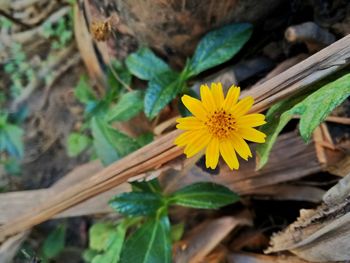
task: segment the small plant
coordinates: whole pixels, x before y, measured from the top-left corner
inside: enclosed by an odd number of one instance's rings
[[[208,33],[200,41],[192,58],[187,60],[185,67],[180,73],[173,70],[162,60],[158,57],[148,48],[141,48],[135,53],[130,55],[126,60],[126,65],[131,73],[140,79],[148,81],[148,85],[145,96],[144,103],[144,111],[147,117],[152,119],[172,100],[178,95],[191,93],[187,86],[187,81],[192,78],[207,70],[223,63],[227,61],[240,51],[240,50],[249,39],[252,33],[252,25],[245,23],[236,23],[221,28]]]
[[[104,164],[107,165],[132,152],[153,140],[153,134],[146,133],[137,138],[132,138],[112,127],[113,123],[127,121],[139,114],[143,109],[143,92],[138,90],[126,91],[125,86],[129,86],[131,82],[131,76],[127,69],[118,61],[114,61],[111,65],[113,67],[109,74],[109,87],[104,96],[99,98],[87,82],[87,78],[82,76],[75,90],[75,95],[80,102],[85,105],[85,122],[80,132],[71,133],[68,139],[68,154],[71,156],[76,156],[84,150],[92,145],[97,155]],[[119,75],[119,81],[115,78],[114,73]],[[91,136],[89,133],[91,129]]]
[[[51,39],[51,48],[55,50],[61,49],[65,47],[69,43],[72,41],[73,37],[73,33],[72,29],[73,27],[73,23],[72,14],[70,14],[70,15],[62,17],[62,18],[58,20],[58,22],[53,24],[49,21],[44,23],[43,26],[43,36],[48,39]]]
[[[13,43],[10,48],[10,58],[5,65],[4,70],[10,76],[11,84],[11,97],[14,98],[18,97],[22,92],[27,83],[32,82],[35,77],[35,72],[33,68],[27,60],[27,56],[23,49],[21,44]]]
[[[118,195],[111,199],[110,206],[127,217],[117,222],[97,223],[90,228],[89,237],[90,237],[89,248],[84,254],[84,258],[87,262],[98,263],[125,263],[129,262],[138,263],[164,263],[171,262],[171,243],[180,240],[183,230],[183,224],[172,225],[169,218],[168,213],[170,206],[176,205],[180,206],[204,209],[216,209],[238,201],[239,197],[229,189],[221,185],[206,182],[192,184],[170,194],[163,193],[161,187],[156,179],[146,182],[136,182],[132,183],[132,192]]]

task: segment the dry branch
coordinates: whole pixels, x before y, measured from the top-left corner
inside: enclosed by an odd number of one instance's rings
[[[321,171],[321,167],[318,163],[313,145],[305,145],[298,135],[293,132],[279,137],[271,154],[274,161],[267,164],[265,168],[260,171],[255,171],[255,163],[254,159],[250,159],[247,163],[243,163],[239,171],[235,172],[233,177],[232,171],[222,168],[220,176],[212,176],[196,166],[192,166],[189,171],[184,172],[182,160],[170,164],[165,167],[159,178],[164,187],[167,192],[171,192],[197,181],[203,181],[207,180],[212,182],[224,184],[240,195],[253,195],[259,198],[266,198],[280,200],[299,200],[319,203],[325,191],[318,188],[309,186],[281,184],[305,176]],[[22,213],[22,211],[43,204],[48,200],[62,191],[69,186],[78,185],[84,180],[92,176],[103,169],[102,165],[97,160],[80,166],[76,168],[55,184],[50,189],[45,189],[4,193],[0,195],[0,211],[4,211],[0,216],[0,224],[4,224],[10,222]],[[112,212],[111,208],[107,204],[109,199],[116,194],[129,191],[130,187],[128,183],[124,183],[112,189],[66,210],[54,217],[67,217]],[[295,169],[295,163],[298,163],[298,169]]]
[[[0,240],[30,228],[81,202],[99,194],[107,191],[125,182],[131,177],[145,172],[160,166],[169,161],[174,159],[182,153],[182,149],[180,149],[173,144],[174,138],[180,134],[180,131],[174,131],[118,161],[114,163],[92,177],[82,182],[78,185],[74,185],[58,194],[50,200],[34,209],[25,212],[20,216],[7,224],[0,227]],[[256,104],[252,107],[252,112],[262,111],[281,99],[292,95],[299,91],[303,90],[310,84],[321,79],[347,65],[350,61],[350,36],[347,36],[286,71],[249,91],[242,95],[252,95],[256,100]]]

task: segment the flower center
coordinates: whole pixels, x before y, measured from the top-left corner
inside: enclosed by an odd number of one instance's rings
[[[222,109],[214,111],[215,112],[210,115],[209,115],[207,120],[205,123],[210,133],[220,139],[228,138],[230,135],[232,131],[236,130],[235,124],[236,122],[235,118],[229,113]]]

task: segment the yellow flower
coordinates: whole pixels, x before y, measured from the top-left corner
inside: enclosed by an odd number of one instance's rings
[[[186,107],[194,116],[176,119],[178,123],[176,127],[181,130],[186,131],[176,138],[175,144],[181,147],[185,146],[184,152],[188,159],[205,149],[206,161],[206,167],[214,169],[217,166],[220,154],[231,169],[239,169],[239,164],[236,153],[246,160],[252,156],[251,150],[245,140],[260,143],[265,142],[265,134],[253,128],[265,124],[265,116],[262,114],[247,114],[254,102],[253,98],[249,96],[238,101],[240,93],[240,88],[235,86],[231,86],[225,99],[221,83],[211,83],[211,89],[206,85],[202,85],[200,88],[201,101],[186,95],[182,96],[182,102]]]

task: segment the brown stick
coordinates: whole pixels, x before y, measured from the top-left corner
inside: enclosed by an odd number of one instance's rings
[[[108,190],[128,180],[129,178],[152,169],[167,162],[177,157],[182,153],[182,149],[176,147],[173,143],[174,139],[180,134],[180,131],[174,131],[118,161],[80,184],[67,189],[44,204],[25,212],[19,217],[11,222],[0,227],[0,240],[17,233],[28,229],[33,226],[51,218],[57,214],[83,201]],[[257,103],[252,108],[251,112],[257,112],[262,111],[281,99],[292,95],[299,91],[303,90],[310,84],[321,79],[350,63],[350,35],[345,37],[302,62],[260,85],[255,87],[242,95],[250,95],[254,97]]]

